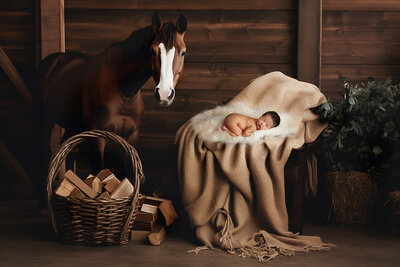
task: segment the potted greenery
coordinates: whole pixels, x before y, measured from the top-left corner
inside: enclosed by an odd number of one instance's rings
[[[321,120],[328,122],[328,126],[322,134],[317,153],[320,167],[325,171],[324,180],[329,186],[328,193],[332,199],[332,208],[337,222],[344,223],[367,223],[371,220],[370,211],[376,200],[377,181],[381,192],[385,192],[386,197],[388,192],[400,188],[400,86],[399,82],[391,80],[377,81],[371,78],[367,82],[356,85],[347,82],[346,78],[341,77],[345,93],[343,99],[333,99],[313,110],[321,115]]]

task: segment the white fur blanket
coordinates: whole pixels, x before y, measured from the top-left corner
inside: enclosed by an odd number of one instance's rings
[[[233,105],[219,106],[213,109],[207,110],[197,115],[190,120],[191,126],[201,139],[211,142],[230,143],[243,143],[252,144],[260,142],[266,137],[271,136],[287,137],[295,134],[298,128],[298,125],[288,113],[284,112],[278,112],[281,120],[279,125],[271,129],[263,130],[258,130],[254,132],[248,137],[239,136],[235,137],[230,136],[226,131],[221,130],[225,117],[231,113],[240,113],[254,118],[258,118],[263,114],[271,109],[266,108],[262,109],[254,109],[253,107],[243,104],[237,103]]]

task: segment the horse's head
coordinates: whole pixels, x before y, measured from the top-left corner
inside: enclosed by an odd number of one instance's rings
[[[159,105],[171,105],[175,96],[175,87],[182,74],[184,63],[184,57],[186,53],[186,46],[184,41],[184,37],[187,23],[186,18],[180,14],[175,24],[168,22],[163,24],[158,13],[153,15],[152,22],[152,26],[155,33],[155,39],[152,45],[152,70],[154,79],[157,85],[155,89],[155,93],[159,100]]]

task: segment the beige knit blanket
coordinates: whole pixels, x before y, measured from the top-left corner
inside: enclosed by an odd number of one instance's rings
[[[261,261],[269,260],[280,254],[291,255],[296,251],[306,252],[312,250],[325,251],[333,245],[323,243],[319,237],[294,234],[288,230],[288,216],[285,202],[284,167],[292,149],[299,148],[305,143],[313,142],[326,126],[318,123],[318,117],[309,109],[326,102],[326,98],[315,85],[296,80],[278,72],[272,72],[256,79],[227,104],[227,106],[250,106],[256,110],[267,109],[290,116],[291,124],[296,130],[286,135],[266,135],[254,142],[228,142],[211,140],[204,137],[198,127],[194,126],[199,123],[193,118],[181,127],[176,136],[176,141],[179,145],[178,171],[184,206],[198,238],[208,248],[220,248],[244,257],[249,256],[257,257]]]

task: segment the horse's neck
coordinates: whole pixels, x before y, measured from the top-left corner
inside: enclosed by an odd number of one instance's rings
[[[121,78],[119,82],[119,88],[123,94],[127,97],[131,97],[135,95],[149,78],[150,78],[152,74],[152,70],[149,56],[145,56],[143,57],[137,58],[131,62],[126,64],[122,69]]]
[[[126,97],[130,97],[134,96],[151,76],[152,75],[152,71],[150,59],[150,46],[154,39],[154,34],[150,26],[137,30],[126,40],[118,44],[110,46],[109,50],[114,49],[118,58],[116,61],[121,65],[114,69],[120,73],[117,73],[119,88]]]

